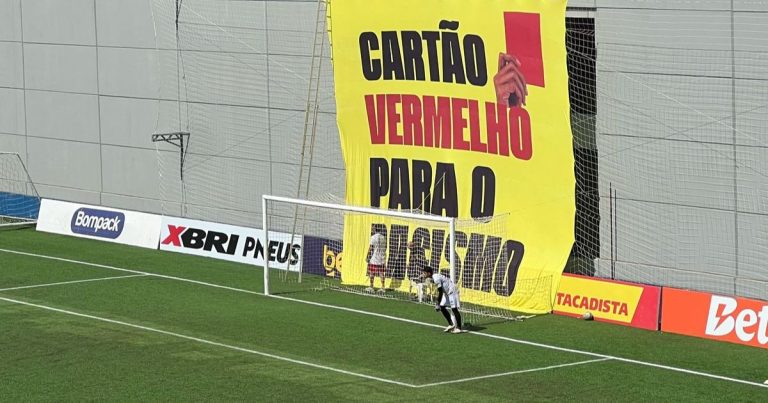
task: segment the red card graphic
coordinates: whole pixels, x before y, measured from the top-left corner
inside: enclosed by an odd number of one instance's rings
[[[540,15],[535,13],[505,12],[504,17],[506,37],[506,52],[518,58],[522,64],[520,69],[528,85],[532,85],[544,87],[544,69],[542,55],[540,20]]]

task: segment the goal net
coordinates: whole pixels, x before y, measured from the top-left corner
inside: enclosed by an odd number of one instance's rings
[[[479,316],[509,319],[522,318],[510,308],[527,299],[539,299],[548,307],[551,301],[552,275],[548,274],[532,278],[518,278],[516,270],[524,252],[515,245],[502,243],[507,216],[489,217],[480,222],[456,219],[416,212],[393,211],[264,195],[263,227],[269,229],[269,244],[274,256],[264,272],[265,292],[275,294],[320,291],[334,291],[379,298],[429,304],[435,304],[436,291],[431,283],[420,278],[422,268],[428,266],[452,278],[460,290],[462,310]],[[384,255],[379,262],[370,253],[377,236],[382,238]],[[300,254],[293,260],[280,247],[300,244]]]
[[[40,199],[20,156],[16,153],[0,152],[0,228],[13,228],[13,227],[34,225],[37,219],[40,203]]]

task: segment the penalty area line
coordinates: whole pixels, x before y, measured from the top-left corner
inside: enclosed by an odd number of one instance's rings
[[[32,257],[69,263],[92,267],[137,274],[189,283],[210,287],[251,294],[265,296],[260,292],[237,288],[199,281],[191,279],[135,270],[100,264],[52,256],[5,249],[0,248],[0,252]]]
[[[415,387],[420,388],[444,385],[458,383],[480,380],[505,376],[519,374],[535,372],[580,365],[601,362],[611,360],[611,358],[601,358],[599,359],[589,360],[549,366],[522,370],[511,371],[502,373],[479,376],[447,381],[439,382],[418,385]]]
[[[513,343],[531,346],[558,351],[580,354],[608,360],[611,360],[687,374],[730,382],[742,384],[764,388],[768,388],[768,384],[763,384],[755,382],[697,371],[638,360],[574,349],[534,342],[488,333],[482,333],[473,331],[469,331],[467,334],[507,341]],[[269,297],[305,304],[325,307],[327,308],[346,311],[366,315],[379,317],[425,326],[441,328],[441,326],[418,321],[344,307],[337,306],[316,302],[275,295],[270,295]]]
[[[136,274],[134,275],[120,276],[116,276],[97,278],[86,279],[69,281],[40,284],[13,287],[0,289],[0,292],[6,291],[26,289],[54,286],[72,284],[91,282],[109,280],[130,278],[139,277],[144,277],[148,274]]]
[[[17,304],[89,319],[132,328],[165,335],[196,342],[260,356],[310,367],[334,372],[365,379],[412,388],[418,387],[416,385],[340,369],[290,358],[255,350],[222,343],[187,335],[116,320],[52,307],[44,305],[36,304],[4,297],[0,297],[0,301],[4,301]]]

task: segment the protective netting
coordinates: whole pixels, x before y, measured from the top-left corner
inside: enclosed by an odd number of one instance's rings
[[[565,270],[582,274],[768,299],[768,273],[763,264],[768,258],[768,165],[768,80],[768,43],[764,38],[768,15],[751,9],[698,11],[667,2],[663,10],[600,8],[585,17],[566,19],[571,111],[576,177],[576,242]],[[181,173],[179,149],[164,145],[157,147],[161,170],[161,190],[167,214],[259,227],[261,194],[272,194],[343,203],[345,175],[335,120],[330,59],[324,21],[324,2],[286,2],[190,0],[153,0],[163,92],[170,100],[162,103],[157,132],[190,132]],[[294,225],[293,214],[284,219]]]
[[[768,257],[766,204],[768,132],[768,83],[765,79],[768,44],[760,30],[768,24],[768,14],[707,11],[598,9],[594,19],[568,19],[569,66],[577,182],[577,239],[568,270],[582,274],[768,299],[768,272],[763,263]]]
[[[260,223],[260,200],[262,193],[295,196],[331,191],[343,197],[344,173],[335,121],[332,77],[326,33],[317,27],[318,13],[325,15],[316,2],[218,1],[208,0],[153,0],[153,5],[161,78],[161,92],[174,101],[162,102],[156,133],[189,133],[183,149],[163,143],[157,143],[161,179],[160,190],[165,214],[254,227]]]

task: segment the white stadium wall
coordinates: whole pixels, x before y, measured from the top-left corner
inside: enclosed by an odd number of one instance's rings
[[[262,24],[244,52],[262,72],[248,77],[248,85],[264,89],[245,103],[234,105],[226,99],[196,99],[194,89],[177,87],[175,43],[152,20],[158,3],[172,0],[0,0],[0,151],[19,152],[42,197],[255,227],[259,226],[261,194],[295,196],[308,82],[285,75],[285,66],[309,77],[316,1],[225,1],[220,18],[237,17],[237,7],[247,4],[258,12],[247,17]],[[599,257],[587,263],[601,276],[768,299],[768,202],[768,131],[766,123],[768,91],[768,3],[754,0],[570,0],[569,15],[594,17],[597,64],[597,117],[589,147],[598,149],[599,221]],[[254,141],[238,147],[238,153],[207,152],[205,148],[192,149],[193,157],[210,169],[188,179],[207,179],[208,194],[190,191],[183,210],[174,175],[158,176],[164,164],[178,163],[178,150],[165,144],[156,149],[149,136],[156,131],[175,131],[180,124],[175,117],[179,98],[197,102],[192,119],[210,114],[234,115],[237,108],[247,108],[254,121],[240,127]],[[334,101],[327,63],[323,81],[319,125],[324,137],[315,154],[313,178],[327,178],[310,186],[312,194],[329,193],[344,197],[344,170],[336,130]],[[707,125],[679,137],[670,134],[702,119],[699,111],[736,129]],[[643,83],[667,83],[666,96],[641,105],[636,98],[655,95]],[[219,182],[238,192],[216,201]],[[243,179],[231,174],[234,166],[252,173]],[[212,0],[184,0],[191,8]],[[205,49],[193,49],[189,56],[191,74],[196,53]],[[617,190],[615,206],[610,205],[609,189]],[[696,154],[709,161],[696,170]],[[674,53],[675,46],[699,53]],[[669,31],[649,32],[655,23]],[[173,21],[171,14],[154,16]]]
[[[178,105],[175,68],[164,63],[175,63],[175,43],[166,41],[157,44],[152,12],[162,11],[153,0],[0,0],[0,150],[20,153],[42,197],[152,212],[179,212],[180,196],[171,190],[161,195],[157,150],[149,137],[157,130],[175,130],[177,122],[171,118]],[[255,57],[267,60],[267,54],[278,63],[292,64],[297,72],[309,69],[316,10],[316,1],[254,1],[267,28],[261,35],[264,45],[254,51]],[[294,144],[301,144],[307,88],[307,82],[300,80],[283,80],[251,105],[253,113],[265,117],[257,129]],[[296,195],[297,153],[285,146],[263,150],[259,143],[244,160],[256,160],[254,166],[273,177],[268,186],[256,189],[242,182],[243,196],[235,208],[245,208],[246,199],[253,200],[253,216],[260,214],[260,194]],[[336,178],[333,193],[344,194],[343,166],[337,138],[335,144],[323,144],[314,165],[319,167],[316,174]],[[334,108],[320,110],[320,122],[327,131],[336,131]],[[194,200],[194,194],[187,212],[217,210],[209,200]],[[178,151],[171,146],[161,144],[159,152],[170,160],[178,160]],[[267,70],[256,79],[266,88],[272,81]],[[332,89],[326,87],[326,103],[333,106]],[[208,163],[214,167],[218,159],[232,156],[214,155]],[[299,37],[288,45],[280,39],[291,35]],[[210,106],[226,111],[227,105],[213,101]],[[292,22],[309,22],[295,25],[288,33],[285,28]],[[220,220],[232,222],[237,220],[224,214]],[[194,8],[197,1],[189,0],[184,3]],[[172,15],[165,15],[166,21],[172,21]]]
[[[768,257],[768,210],[765,200],[768,181],[768,132],[765,119],[768,108],[768,46],[764,40],[768,34],[768,6],[765,2],[724,0],[720,1],[605,0],[596,2],[597,82],[597,145],[599,156],[599,185],[601,198],[600,257],[596,263],[597,274],[626,280],[768,299],[768,271],[764,263]],[[609,189],[616,191],[614,206],[609,206]],[[611,209],[615,215],[611,234]]]

